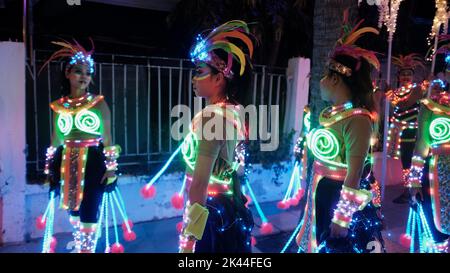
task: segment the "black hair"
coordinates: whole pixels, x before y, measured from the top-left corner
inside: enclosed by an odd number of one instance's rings
[[[370,65],[366,60],[362,58],[358,60],[350,56],[344,55],[336,55],[333,59],[339,63],[346,66],[352,70],[351,76],[346,76],[334,71],[329,68],[329,73],[338,75],[348,87],[351,93],[351,101],[354,106],[364,108],[372,112],[376,111],[375,103],[373,96],[373,88],[371,76],[371,69]]]
[[[241,76],[240,73],[240,68],[241,66],[235,58],[233,58],[233,63],[231,69],[233,73],[233,77],[231,79],[225,78],[226,83],[225,90],[225,94],[233,104],[240,104],[244,106],[249,105],[249,91],[251,82],[252,72],[252,64],[250,59],[246,56],[246,64],[244,72]],[[214,52],[220,59],[224,60],[228,60],[228,53],[222,50],[214,50]],[[219,71],[213,67],[209,66],[213,75],[219,74]]]

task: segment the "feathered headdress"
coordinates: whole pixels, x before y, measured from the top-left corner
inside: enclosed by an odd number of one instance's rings
[[[47,61],[43,65],[39,71],[39,74],[51,61],[63,58],[70,58],[69,65],[80,64],[88,64],[91,73],[95,72],[94,71],[94,61],[92,57],[91,57],[94,51],[94,44],[92,40],[93,39],[89,39],[91,43],[91,49],[89,52],[74,39],[72,44],[66,40],[58,41],[52,41],[53,44],[57,45],[62,47],[62,48],[53,53]]]
[[[399,70],[415,70],[416,67],[420,67],[425,68],[423,59],[422,58],[419,54],[415,53],[410,53],[412,54],[404,55],[400,55],[397,57],[393,57],[393,59],[392,63],[399,68],[397,69]]]
[[[196,64],[202,62],[206,63],[223,73],[226,78],[233,78],[232,66],[234,58],[240,65],[240,75],[244,74],[247,58],[251,59],[253,54],[253,45],[252,41],[249,37],[250,33],[248,26],[244,21],[236,20],[231,20],[214,29],[204,38],[200,34],[197,36],[197,40],[190,52],[191,61]],[[242,49],[233,43],[229,38],[241,40],[244,43],[248,50],[248,55]],[[212,50],[221,49],[227,53],[227,60],[223,60],[216,55]]]
[[[374,51],[372,51],[356,46],[355,43],[363,34],[370,33],[379,34],[379,31],[374,28],[370,27],[365,27],[358,29],[364,20],[359,21],[353,28],[349,22],[349,16],[348,9],[344,11],[344,16],[341,36],[338,40],[333,50],[330,55],[329,68],[344,75],[349,76],[352,74],[352,69],[334,60],[335,57],[339,55],[346,55],[352,57],[358,61],[356,68],[357,71],[360,66],[360,60],[364,59],[370,64],[378,70],[379,70],[380,66],[379,60],[376,56]]]

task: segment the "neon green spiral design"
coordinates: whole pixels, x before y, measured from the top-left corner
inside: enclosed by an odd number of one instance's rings
[[[75,124],[78,129],[82,131],[87,133],[100,135],[99,129],[101,125],[101,122],[99,116],[95,113],[89,110],[83,110],[85,111],[81,111],[76,115],[75,120]]]
[[[69,114],[61,113],[63,114],[59,114],[57,121],[57,125],[59,129],[59,131],[65,135],[68,135],[70,132],[72,128],[73,124],[73,120],[71,115]]]
[[[194,170],[196,157],[197,157],[197,152],[198,140],[196,135],[192,132],[190,132],[186,137],[184,140],[181,150],[183,157],[184,160],[188,167],[192,170]]]
[[[327,162],[331,161],[336,158],[339,152],[339,143],[335,135],[330,131],[326,129],[313,129],[307,139],[307,143],[308,147],[316,158],[323,161]]]
[[[430,125],[429,130],[430,135],[432,139],[433,144],[438,144],[445,143],[450,141],[450,118],[441,117],[433,120]]]

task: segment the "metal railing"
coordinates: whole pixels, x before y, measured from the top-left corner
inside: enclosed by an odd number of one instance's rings
[[[175,150],[178,144],[170,135],[170,129],[174,120],[170,116],[171,108],[178,104],[183,104],[193,107],[194,97],[191,83],[193,71],[193,67],[189,60],[168,58],[158,58],[138,56],[96,54],[95,74],[93,78],[94,87],[91,92],[103,95],[111,110],[112,128],[112,141],[122,146],[122,154],[119,160],[122,172],[132,173],[148,173],[155,165],[165,161],[170,154]],[[28,68],[26,85],[27,125],[27,173],[30,181],[37,177],[42,173],[45,157],[45,151],[49,144],[53,128],[49,103],[61,97],[62,64],[54,61],[37,76],[37,72],[44,61],[37,61]],[[252,77],[249,102],[255,105],[266,104],[277,104],[282,110],[286,94],[286,80],[284,68],[271,68],[255,65]]]

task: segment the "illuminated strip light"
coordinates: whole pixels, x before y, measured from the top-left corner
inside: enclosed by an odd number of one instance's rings
[[[69,134],[72,128],[73,124],[73,120],[71,115],[69,114],[62,113],[58,115],[57,123],[58,127],[61,133],[63,133],[65,136]]]
[[[246,185],[253,202],[254,202],[256,208],[259,215],[262,220],[263,223],[267,223],[268,221],[268,220],[264,214],[258,202],[250,185],[250,183],[247,183]]]
[[[180,151],[183,145],[182,143],[174,152],[166,162],[164,166],[158,172],[145,186],[145,189],[149,189],[161,176],[166,170],[169,166],[175,157]]]
[[[43,219],[46,219],[46,223],[43,242],[43,246],[42,253],[48,253],[50,252],[52,237],[53,239],[53,226],[54,222],[55,206],[55,195],[54,191],[50,191],[50,200],[47,207],[46,212],[46,214],[44,214]]]
[[[115,210],[114,204],[112,199],[111,194],[108,193],[108,197],[111,209],[113,221],[113,225],[115,237],[115,240],[116,244],[119,244],[119,238],[117,224],[117,220]]]
[[[105,192],[102,197],[102,202],[100,208],[100,214],[99,219],[97,223],[97,227],[98,227],[96,231],[95,242],[99,242],[98,241],[101,236],[102,225],[103,221],[103,216],[104,218],[106,203],[105,205],[106,199],[106,197],[107,193]],[[96,248],[96,246],[94,246],[94,251]],[[106,220],[105,223],[106,225]],[[108,248],[108,245],[107,246]]]
[[[303,224],[303,221],[301,221],[295,229],[291,235],[289,239],[283,248],[280,253],[285,253],[285,252],[289,246],[292,242],[295,236],[299,231]],[[299,248],[300,250],[300,247]]]
[[[116,204],[120,214],[126,227],[128,232],[132,231],[131,230],[131,229],[128,222],[128,217],[125,211],[125,208],[123,207],[121,207],[121,205],[117,197],[115,192],[113,191],[111,194],[112,198],[114,199],[115,203]],[[118,192],[117,194],[119,194]]]
[[[78,112],[75,117],[75,126],[80,130],[87,133],[92,134],[100,135],[102,134],[98,131],[101,125],[101,123],[100,119],[97,114],[89,110],[83,110],[79,112]]]
[[[283,199],[283,202],[289,199],[290,196],[293,188],[294,181],[296,174],[296,170],[298,167],[298,163],[296,160],[294,167],[290,180],[288,187],[288,188]]]
[[[326,129],[313,129],[307,136],[307,145],[315,157],[321,161],[335,167],[347,168],[347,164],[337,162],[333,161],[339,154],[339,143],[336,137],[330,130]]]
[[[181,196],[182,196],[184,191],[187,179],[186,175],[185,174],[182,184],[182,186],[179,192],[177,193]]]

